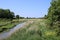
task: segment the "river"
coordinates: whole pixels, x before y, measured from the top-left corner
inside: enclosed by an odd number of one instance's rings
[[[11,36],[11,34],[15,32],[26,24],[26,22],[22,23],[21,23],[17,25],[13,28],[8,31],[9,32],[4,32],[0,33],[0,40],[7,38],[10,36]]]

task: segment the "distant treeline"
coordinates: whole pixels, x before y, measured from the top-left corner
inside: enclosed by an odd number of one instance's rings
[[[21,18],[21,19],[25,17],[21,17],[18,15],[15,16],[14,12],[13,12],[8,9],[0,9],[0,18],[5,18],[10,19]]]

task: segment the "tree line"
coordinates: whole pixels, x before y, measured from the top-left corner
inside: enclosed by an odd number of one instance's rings
[[[5,18],[10,19],[14,17],[15,16],[13,11],[12,13],[9,9],[3,10],[5,9],[0,9],[0,18]]]
[[[15,16],[15,13],[11,11],[8,9],[0,9],[0,18],[4,18],[11,19],[17,18],[17,19],[21,18],[21,19],[25,17],[21,17],[18,15]]]
[[[58,30],[58,35],[60,35],[60,30],[59,32],[60,28],[60,0],[52,0],[51,5],[48,10],[49,10],[48,13],[47,17],[48,21],[48,23],[50,26],[50,28],[55,29],[56,29],[57,32]],[[57,28],[58,28],[58,29],[57,30]]]

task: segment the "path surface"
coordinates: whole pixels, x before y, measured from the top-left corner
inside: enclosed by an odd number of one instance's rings
[[[0,33],[0,40],[4,39],[8,37],[13,33],[22,27],[27,23],[25,22],[23,23],[21,23],[14,27],[15,28],[10,29],[10,31],[8,32]]]

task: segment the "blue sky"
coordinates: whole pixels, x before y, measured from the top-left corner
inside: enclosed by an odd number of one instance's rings
[[[15,13],[16,16],[17,14],[24,17],[43,17],[46,13],[47,15],[48,9],[50,5],[51,0],[0,0],[0,8],[5,9],[9,9]]]

